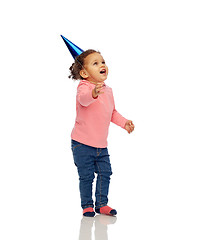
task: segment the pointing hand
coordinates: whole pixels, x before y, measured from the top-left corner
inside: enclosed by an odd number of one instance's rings
[[[93,98],[97,98],[98,96],[99,95],[105,92],[101,92],[102,89],[104,85],[103,81],[102,83],[97,83],[97,84],[93,90],[92,93]]]

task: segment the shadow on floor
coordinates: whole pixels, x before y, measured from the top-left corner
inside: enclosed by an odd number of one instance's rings
[[[108,240],[108,225],[113,224],[117,221],[117,218],[112,216],[100,215],[98,215],[94,217],[83,217],[81,221],[79,237],[79,240],[91,240],[92,238],[92,229],[94,225],[94,228],[95,226],[94,231],[95,240]]]

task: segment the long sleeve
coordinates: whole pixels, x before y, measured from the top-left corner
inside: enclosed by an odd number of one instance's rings
[[[111,122],[112,122],[117,125],[123,128],[125,127],[125,122],[126,124],[127,119],[122,116],[115,108],[115,104],[114,100],[113,91],[112,94],[114,108],[112,114]]]
[[[114,108],[112,115],[111,122],[112,122],[117,125],[123,128],[125,127],[125,122],[126,124],[127,119],[125,118]]]
[[[90,85],[84,82],[81,84],[79,84],[77,91],[77,99],[80,104],[85,107],[89,106],[89,105],[97,100],[92,97],[92,89]]]

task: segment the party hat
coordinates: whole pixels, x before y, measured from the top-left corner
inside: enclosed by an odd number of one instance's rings
[[[61,36],[69,50],[74,59],[78,56],[83,52],[85,51],[83,50],[70,41],[68,39],[61,35]]]

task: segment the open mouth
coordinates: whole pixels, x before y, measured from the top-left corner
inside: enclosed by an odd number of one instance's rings
[[[106,74],[106,69],[102,69],[100,72],[100,74]]]

